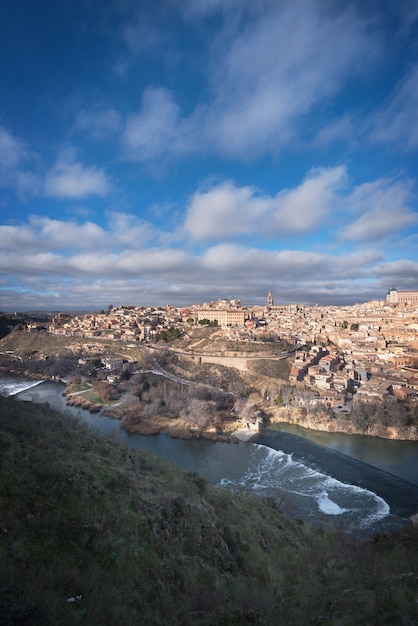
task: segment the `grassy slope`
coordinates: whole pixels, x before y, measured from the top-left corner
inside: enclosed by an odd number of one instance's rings
[[[304,526],[279,513],[273,504],[251,496],[213,488],[196,475],[182,472],[158,460],[103,438],[67,417],[50,410],[46,407],[0,398],[0,624],[125,624],[183,624],[378,624],[387,623],[411,625],[418,619],[417,586],[417,529],[412,529],[398,539],[384,537],[373,544],[348,544],[346,539]]]
[[[24,356],[37,352],[50,356],[72,354],[78,354],[81,350],[84,344],[93,344],[104,347],[107,355],[116,354],[126,351],[124,342],[117,342],[99,337],[98,338],[70,337],[55,335],[47,333],[31,333],[24,331],[15,330],[0,340],[0,351],[12,351],[16,354]]]
[[[2,351],[12,351],[20,355],[29,354],[33,352],[40,352],[46,355],[64,354],[68,351],[67,346],[72,345],[72,340],[68,338],[54,335],[50,335],[46,333],[30,333],[22,331],[13,331],[2,339],[0,345]]]
[[[277,380],[277,379],[288,382],[291,366],[291,359],[285,359],[277,361],[265,359],[259,359],[249,363],[249,369],[254,372]]]

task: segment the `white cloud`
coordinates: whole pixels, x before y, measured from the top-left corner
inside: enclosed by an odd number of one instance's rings
[[[278,276],[286,276],[286,285],[296,280],[301,284],[308,284],[312,281],[319,282],[323,280],[323,276],[327,275],[327,283],[337,280],[343,280],[352,279],[362,274],[366,276],[366,268],[382,258],[378,251],[370,250],[362,253],[333,255],[302,250],[265,250],[232,244],[220,244],[210,248],[202,255],[202,265],[210,271],[222,273],[226,268],[240,280],[272,280],[276,282]]]
[[[280,251],[269,251],[230,244],[220,244],[207,250],[203,256],[203,265],[212,271],[222,272],[222,268],[228,267],[232,271],[239,275],[252,277],[273,275],[277,272],[285,271],[292,280],[297,277],[305,279],[307,267],[311,273],[325,271],[329,262],[329,256],[311,252],[286,250]]]
[[[305,234],[313,231],[326,222],[330,223],[332,218],[331,211],[340,204],[339,195],[346,185],[346,169],[343,165],[335,168],[318,168],[311,170],[299,187],[292,190],[284,190],[277,195],[277,208],[274,215],[275,229],[277,233],[286,233]]]
[[[401,207],[394,214],[392,210],[378,209],[366,213],[353,223],[342,230],[342,235],[343,239],[347,239],[354,240],[358,242],[367,241],[378,241],[390,235],[394,232],[415,224],[418,222],[418,218],[405,208]]]
[[[374,115],[374,119],[370,136],[371,140],[376,143],[394,143],[401,147],[407,151],[418,150],[418,65],[414,66],[396,88],[387,102],[378,113]]]
[[[120,212],[109,212],[107,216],[108,218],[108,227],[109,231],[112,235],[114,242],[118,247],[122,247],[135,249],[140,248],[146,243],[156,238],[159,234],[157,230],[148,223],[138,218],[134,215]]]
[[[28,223],[16,226],[0,225],[0,236],[4,250],[12,251],[18,249],[23,249],[28,252],[45,251],[67,251],[76,249],[97,250],[110,253],[115,250],[138,249],[148,242],[159,237],[158,231],[149,224],[130,214],[111,212],[107,214],[108,221],[105,229],[92,221],[86,221],[79,223],[73,220],[61,220],[53,219],[43,216],[30,216]]]
[[[27,251],[39,248],[37,243],[33,246],[35,239],[33,230],[30,226],[25,224],[25,225],[18,226],[0,225],[0,237],[2,252],[9,250],[23,250]],[[39,246],[42,247],[42,242]]]
[[[313,143],[315,147],[322,148],[326,148],[334,143],[341,141],[341,142],[352,143],[357,134],[356,129],[356,123],[352,115],[348,114],[343,115],[343,116],[328,123],[322,127],[314,138]]]
[[[127,119],[123,137],[123,142],[127,156],[135,160],[144,161],[149,161],[187,153],[195,150],[192,145],[192,138],[197,139],[194,123],[192,119],[187,120],[182,118],[179,106],[175,102],[173,96],[169,90],[161,88],[148,87],[143,94],[141,110],[136,114],[130,115]]]
[[[80,199],[95,195],[103,197],[112,191],[112,186],[104,170],[95,166],[86,166],[77,160],[75,150],[70,147],[62,150],[54,166],[48,170],[43,182],[40,172],[41,159],[22,140],[16,137],[5,128],[0,127],[0,187],[10,188],[16,191],[19,197],[23,198],[42,195],[64,199],[69,198]]]
[[[180,272],[184,276],[190,269],[193,259],[189,254],[181,250],[158,248],[152,248],[139,251],[130,250],[113,253],[100,250],[66,255],[56,252],[37,252],[28,254],[13,252],[4,252],[2,256],[2,268],[5,275],[12,272],[16,276],[35,275],[60,277],[61,280],[82,278],[87,279],[95,279],[99,277],[106,279],[115,278],[129,280],[133,277],[140,279],[145,276],[160,281],[173,276]]]
[[[345,240],[354,240],[358,242],[379,241],[418,223],[418,215],[414,213],[408,205],[412,197],[412,186],[410,182],[395,181],[391,179],[379,179],[373,182],[360,185],[354,190],[347,200],[351,212],[360,216],[355,221],[342,228],[340,232],[341,238]]]
[[[158,278],[163,280],[169,276],[171,277],[176,276],[179,272],[184,275],[191,270],[192,263],[196,261],[188,252],[173,248],[151,248],[139,251],[128,251],[121,253],[117,263],[118,270],[126,274],[145,275]]]
[[[375,268],[375,274],[380,276],[381,275],[387,276],[389,274],[395,279],[408,280],[408,283],[416,286],[418,279],[418,262],[410,260],[401,259],[393,262],[383,263]]]
[[[21,288],[43,288],[44,277],[59,280],[66,289],[72,289],[74,281],[117,280],[122,283],[153,281],[157,292],[161,284],[170,283],[194,286],[195,290],[217,291],[223,293],[233,285],[250,293],[249,286],[277,281],[278,276],[285,275],[287,285],[297,281],[306,286],[312,283],[323,282],[323,274],[327,273],[327,284],[356,279],[379,257],[373,252],[361,257],[335,256],[299,250],[268,251],[229,244],[220,244],[209,249],[201,255],[193,255],[183,250],[164,248],[152,248],[139,251],[129,250],[111,254],[99,250],[65,256],[57,252],[4,252],[2,261],[3,271],[6,277],[10,272]]]
[[[401,259],[391,262],[385,262],[378,265],[373,268],[373,276],[376,280],[377,284],[382,286],[382,290],[387,289],[394,285],[399,289],[412,290],[416,290],[418,282],[418,263],[414,261],[405,259]]]
[[[84,131],[88,132],[91,137],[98,140],[104,140],[119,132],[121,128],[122,121],[120,113],[116,110],[112,108],[95,107],[90,111],[81,111],[76,115],[75,130]]]
[[[225,154],[246,156],[246,151],[262,153],[266,151],[276,152],[292,138],[302,116],[311,111],[316,104],[335,95],[350,75],[359,70],[361,58],[364,68],[374,56],[375,43],[372,35],[366,31],[367,25],[354,12],[352,7],[331,12],[320,2],[299,0],[294,2],[272,3],[270,11],[263,11],[258,19],[248,24],[226,48],[218,50],[215,56],[216,66],[221,69],[214,72],[213,84],[216,92],[211,132],[215,134],[215,141]]]
[[[243,160],[251,159],[266,153],[278,153],[294,137],[304,117],[319,104],[334,97],[352,75],[363,71],[373,63],[376,56],[377,44],[368,22],[355,13],[353,6],[331,11],[319,0],[296,0],[292,2],[264,2],[258,9],[249,4],[240,19],[241,9],[233,8],[222,12],[223,24],[212,39],[206,77],[210,95],[190,113],[183,112],[174,94],[168,90],[160,87],[150,86],[145,90],[140,111],[127,117],[123,143],[129,157],[143,162],[204,151],[218,153]],[[210,13],[219,7],[215,4],[204,9]],[[195,9],[202,16],[206,12]],[[347,132],[341,126],[339,132]]]
[[[54,166],[49,171],[46,176],[45,183],[45,194],[52,197],[65,199],[68,198],[80,199],[95,195],[105,197],[111,190],[111,185],[104,171],[96,166],[86,166],[75,160],[74,152],[71,150],[64,150]]]
[[[95,246],[103,242],[105,233],[101,227],[94,223],[88,221],[81,224],[71,221],[54,220],[46,217],[32,217],[30,221],[39,238],[46,242],[52,242],[54,249],[73,248],[80,248]]]
[[[23,142],[18,139],[4,127],[0,127],[0,185],[7,171],[17,168],[22,162],[26,156],[27,152],[26,148]]]
[[[17,252],[12,252],[2,251],[1,257],[2,259],[2,271],[5,276],[11,274],[15,276],[15,280],[19,280],[24,276],[39,276],[40,279],[42,275],[57,275],[62,272],[63,267],[62,262],[62,257],[51,252],[39,252],[35,253]],[[37,286],[42,290],[42,285],[40,284]]]
[[[31,253],[38,251],[52,251],[96,247],[105,245],[106,238],[111,239],[110,233],[105,233],[101,227],[91,222],[81,224],[71,221],[56,220],[40,216],[30,216],[28,224],[13,226],[4,225],[0,226],[0,236],[3,243],[3,249],[11,251],[16,250],[24,250]]]
[[[272,201],[270,197],[257,197],[255,188],[249,187],[238,188],[231,182],[226,182],[204,192],[197,191],[191,199],[184,226],[186,231],[193,240],[227,239],[252,234],[255,222],[261,220],[268,211]]]
[[[16,191],[19,197],[24,198],[28,195],[39,193],[40,187],[40,180],[37,174],[29,168],[35,164],[36,156],[28,147],[24,141],[14,135],[4,127],[0,127],[0,188],[10,188]]]
[[[346,171],[344,166],[333,168],[320,168],[312,170],[298,187],[281,191],[275,196],[262,195],[254,188],[248,186],[239,188],[230,182],[223,183],[207,191],[197,191],[191,199],[184,226],[186,233],[194,240],[201,241],[218,239],[225,240],[236,237],[260,235],[269,238],[275,238],[287,235],[299,235],[314,231],[321,226],[328,217],[338,198],[337,194],[345,185]]]
[[[122,28],[122,36],[131,53],[138,55],[147,50],[156,50],[160,45],[164,45],[161,33],[143,14],[136,21],[126,24]]]
[[[284,237],[306,235],[327,227],[332,232],[343,219],[347,223],[336,233],[340,240],[362,243],[379,241],[385,238],[392,238],[405,229],[418,224],[418,214],[412,211],[413,187],[411,182],[385,178],[349,188],[347,169],[343,166],[332,168],[318,168],[311,170],[298,187],[279,191],[275,196],[268,196],[249,186],[238,187],[232,182],[225,182],[205,191],[199,190],[192,197],[188,206],[183,230],[192,241],[228,241],[245,237],[280,240]]]
[[[106,306],[104,301],[137,304],[162,301],[186,304],[235,294],[250,301],[262,295],[273,285],[280,291],[280,300],[328,303],[349,302],[354,296],[360,300],[385,296],[378,292],[394,282],[398,285],[411,284],[416,276],[416,264],[409,262],[390,263],[387,246],[376,249],[364,246],[349,252],[330,253],[330,246],[313,249],[290,248],[288,238],[285,247],[277,244],[281,237],[322,231],[348,217],[351,222],[341,230],[340,237],[362,243],[371,241],[380,242],[384,236],[394,235],[402,226],[415,224],[416,217],[408,207],[412,194],[411,183],[390,179],[381,179],[347,190],[349,184],[346,167],[312,169],[296,188],[280,190],[274,197],[249,186],[239,187],[230,181],[196,193],[191,199],[183,228],[173,239],[179,246],[157,245],[170,240],[169,233],[154,232],[150,224],[130,213],[116,212],[105,214],[106,223],[103,227],[92,221],[59,220],[36,215],[20,225],[1,227],[2,252],[3,294],[15,290],[14,302],[29,302],[28,291],[40,294],[38,305],[33,301],[32,309],[60,294],[60,306],[71,307],[71,297],[84,308]],[[274,239],[275,249],[264,249],[267,236]],[[187,248],[188,240],[199,243],[199,252]],[[261,248],[254,243],[254,233],[260,236]],[[203,244],[212,241],[219,242],[208,247]],[[324,242],[321,233],[317,240]]]
[[[241,10],[246,8],[247,0],[229,0],[227,3],[223,0],[175,0],[179,4],[179,8],[183,11],[186,18],[190,18],[194,19],[199,18],[204,18],[219,11]]]
[[[2,290],[4,306],[11,301],[15,310],[18,302],[26,303],[24,308],[50,308],[55,297],[61,308],[100,308],[112,302],[116,304],[159,304],[163,301],[185,305],[218,297],[231,297],[234,293],[250,303],[260,296],[264,302],[267,289],[274,284],[281,302],[351,302],[354,292],[358,298],[363,292],[365,300],[374,294],[370,287],[373,280],[384,281],[385,273],[380,252],[369,250],[359,253],[334,255],[303,250],[281,250],[269,251],[230,244],[219,244],[197,255],[175,248],[153,248],[138,250],[126,250],[116,253],[95,249],[79,253],[74,249],[65,256],[58,251],[34,252],[24,247],[18,251],[3,251],[2,266],[5,278]],[[358,281],[362,278],[369,282],[363,291]],[[386,274],[393,275],[394,269],[389,267]],[[376,276],[375,267],[380,268]]]

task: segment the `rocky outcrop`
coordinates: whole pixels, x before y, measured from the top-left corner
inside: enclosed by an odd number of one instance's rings
[[[314,430],[333,433],[339,432],[351,435],[367,435],[386,439],[403,440],[418,440],[418,435],[416,427],[399,428],[392,426],[386,427],[378,423],[374,423],[366,430],[359,427],[351,420],[343,418],[339,418],[332,414],[322,411],[313,413],[309,412],[305,415],[301,415],[300,411],[281,407],[273,407],[269,413],[270,423],[285,422]]]
[[[122,426],[127,432],[145,435],[155,435],[165,431],[173,437],[183,439],[203,438],[214,441],[229,442],[235,442],[237,441],[232,432],[228,433],[220,433],[213,428],[203,429],[197,428],[190,424],[183,422],[182,419],[163,416],[158,416],[150,418],[142,418],[139,416],[126,416],[122,418]]]

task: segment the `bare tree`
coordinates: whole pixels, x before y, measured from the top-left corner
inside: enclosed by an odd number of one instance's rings
[[[252,419],[254,411],[254,406],[252,402],[245,398],[237,398],[234,405],[234,411],[237,416],[246,422]]]
[[[188,422],[199,428],[204,428],[208,426],[211,420],[211,409],[213,409],[212,403],[193,398],[180,412],[180,416],[183,421]]]
[[[291,385],[278,384],[278,394],[281,398],[283,407],[284,406],[288,406],[289,403],[293,392],[293,389]]]

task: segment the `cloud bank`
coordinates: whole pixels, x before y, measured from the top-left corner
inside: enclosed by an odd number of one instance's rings
[[[133,302],[147,301],[156,304],[163,293],[177,304],[190,304],[200,299],[210,299],[214,293],[224,297],[232,296],[239,284],[240,297],[262,298],[271,285],[280,285],[280,299],[287,302],[296,299],[311,303],[346,302],[355,287],[363,282],[365,295],[383,298],[384,285],[408,273],[408,283],[418,279],[418,264],[406,259],[389,263],[379,245],[385,237],[389,246],[402,246],[404,229],[416,223],[417,217],[408,206],[413,191],[409,181],[381,179],[354,187],[349,185],[349,174],[346,167],[317,168],[308,172],[300,184],[291,189],[281,189],[272,197],[253,188],[228,181],[194,192],[185,208],[184,221],[176,235],[177,245],[165,245],[170,233],[132,215],[120,212],[107,212],[104,227],[93,221],[52,219],[45,216],[31,216],[25,224],[1,227],[4,303],[11,302],[17,284],[21,294],[27,294],[24,300],[34,308],[39,294],[35,297],[32,292],[35,279],[40,283],[42,293],[57,293],[67,305],[80,299],[80,290],[88,283],[94,288],[82,298],[83,306],[105,306],[107,300]],[[323,230],[330,221],[338,224],[350,220],[315,251],[302,247],[276,247],[277,239],[299,238]],[[334,251],[337,238],[353,241],[358,247]],[[270,249],[263,249],[252,244],[255,229],[263,241],[271,239]],[[103,293],[99,294],[98,285],[102,286]],[[396,224],[391,218],[396,213]]]

